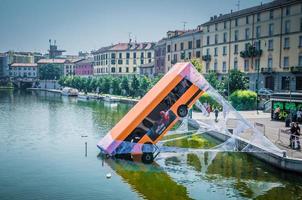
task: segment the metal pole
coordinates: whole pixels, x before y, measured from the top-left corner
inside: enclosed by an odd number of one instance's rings
[[[259,79],[260,71],[259,66],[255,66],[257,67],[257,72],[256,87],[256,106],[257,114],[259,114],[258,108],[259,104],[258,106],[259,102],[258,104],[259,100],[259,93],[258,95],[259,91],[258,93],[259,89]]]

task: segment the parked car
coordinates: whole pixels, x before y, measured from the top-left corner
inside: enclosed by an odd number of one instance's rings
[[[264,88],[260,88],[258,91],[258,95],[269,96],[273,94],[273,91],[270,89]]]

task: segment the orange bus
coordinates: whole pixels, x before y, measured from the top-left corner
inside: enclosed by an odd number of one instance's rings
[[[178,63],[162,78],[158,82],[111,130],[97,145],[102,150],[100,151],[110,156],[120,157],[135,160],[137,157],[146,163],[150,163],[158,155],[155,154],[156,148],[155,144],[171,129],[180,118],[185,117],[188,113],[188,111],[204,92],[207,86],[202,81],[200,75],[191,63],[185,62],[187,63]]]

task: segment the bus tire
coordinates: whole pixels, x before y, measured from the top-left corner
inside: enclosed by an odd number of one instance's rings
[[[177,110],[177,113],[179,117],[183,117],[187,116],[188,112],[188,107],[185,105],[180,105]]]
[[[143,163],[147,164],[151,164],[153,161],[154,160],[153,153],[143,153],[142,155],[142,159],[141,157]]]

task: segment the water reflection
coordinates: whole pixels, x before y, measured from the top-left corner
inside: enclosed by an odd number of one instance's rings
[[[142,163],[123,160],[117,159],[106,159],[102,158],[121,178],[130,185],[132,189],[139,193],[144,198],[152,200],[165,199],[165,200],[172,199],[178,199],[180,200],[191,199],[188,195],[186,187],[174,181],[156,162],[152,164],[147,165]]]

